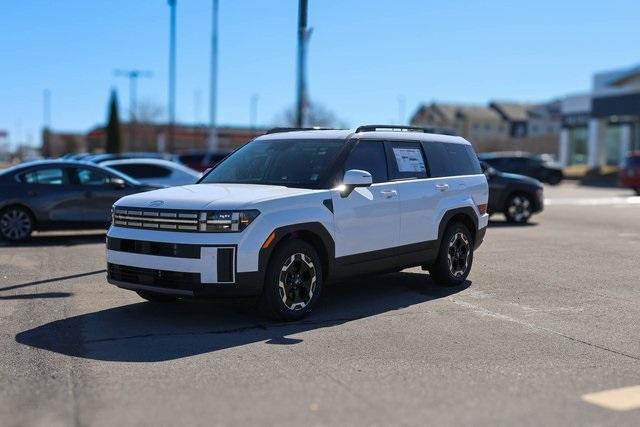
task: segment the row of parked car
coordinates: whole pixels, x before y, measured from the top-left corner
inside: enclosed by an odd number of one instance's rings
[[[15,166],[0,173],[0,238],[15,241],[26,240],[34,230],[43,230],[105,227],[110,219],[110,208],[116,200],[130,194],[166,187],[193,184],[201,178],[202,172],[188,166],[184,161],[200,169],[217,164],[227,154],[190,154],[183,156],[165,156],[158,153],[125,153],[121,154],[76,155],[54,160],[32,161]],[[490,186],[490,197],[488,209],[490,213],[503,213],[511,223],[526,223],[532,215],[543,209],[542,184],[535,179],[501,171],[492,166],[499,157],[495,155],[481,156],[481,164]]]

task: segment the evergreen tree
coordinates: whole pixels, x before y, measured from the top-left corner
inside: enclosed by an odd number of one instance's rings
[[[106,144],[105,151],[108,153],[120,153],[122,149],[122,142],[118,112],[117,94],[115,90],[112,90],[111,93],[109,105],[109,116],[106,131]]]

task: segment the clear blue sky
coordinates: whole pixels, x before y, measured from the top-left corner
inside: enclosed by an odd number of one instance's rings
[[[631,0],[587,1],[542,0],[526,2],[500,1],[354,0],[310,0],[309,23],[313,30],[309,54],[309,90],[311,98],[327,106],[352,127],[365,122],[397,122],[399,117],[398,96],[406,98],[405,118],[410,116],[420,102],[433,100],[484,103],[491,99],[537,101],[589,89],[592,72],[640,63],[640,2]],[[109,88],[117,87],[122,115],[126,114],[128,105],[128,81],[113,76],[113,69],[131,67],[152,70],[155,76],[139,81],[139,99],[165,106],[167,97],[168,9],[166,0],[3,0],[0,5],[0,129],[8,129],[14,142],[40,143],[43,89],[52,91],[52,123],[54,129],[84,131],[105,121]],[[253,93],[259,94],[258,123],[269,125],[294,100],[297,0],[220,0],[220,36],[218,118],[220,123],[241,125],[249,122],[249,101]],[[180,121],[196,121],[194,92],[201,91],[200,121],[208,117],[208,86],[211,0],[178,0],[178,47],[177,114]]]

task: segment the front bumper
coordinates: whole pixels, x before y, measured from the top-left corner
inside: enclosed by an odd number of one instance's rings
[[[184,240],[185,233],[132,230],[112,227],[107,236],[107,262],[108,282],[125,289],[138,290],[193,297],[252,296],[260,294],[262,290],[263,276],[256,262],[254,271],[242,271],[238,266],[240,241],[234,242],[230,236],[221,236],[213,241]],[[164,241],[157,241],[159,237]]]

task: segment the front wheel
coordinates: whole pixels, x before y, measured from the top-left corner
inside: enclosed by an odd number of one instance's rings
[[[26,209],[19,206],[14,206],[3,210],[0,214],[0,235],[3,239],[13,241],[22,241],[27,239],[31,234],[34,228],[34,222],[30,213]]]
[[[435,263],[429,270],[432,279],[438,284],[444,286],[458,286],[464,283],[471,269],[473,258],[473,240],[467,227],[460,223],[455,223],[448,226],[441,241],[439,253]]]
[[[319,298],[323,282],[323,273],[321,263],[316,251],[312,246],[302,240],[288,240],[279,245],[271,257],[266,274],[263,293],[259,302],[259,308],[262,313],[270,318],[287,321],[299,320],[310,312]]]
[[[517,194],[512,196],[508,199],[504,213],[509,222],[523,224],[529,220],[532,214],[532,203],[530,198],[524,194]]]

